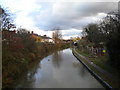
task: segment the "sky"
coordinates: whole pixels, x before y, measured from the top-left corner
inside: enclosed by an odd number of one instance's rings
[[[58,28],[61,30],[62,34],[64,39],[68,39],[71,37],[76,37],[81,36],[81,33],[83,29],[83,27],[90,23],[94,23],[99,21],[104,17],[110,12],[118,9],[118,4],[116,3],[120,0],[89,0],[89,2],[86,0],[46,0],[0,0],[0,4],[3,8],[7,8],[14,16],[14,22],[18,28],[20,27],[25,28],[31,31],[35,31],[33,32],[36,33],[40,35],[46,35],[50,37],[52,37],[52,35],[53,29]]]

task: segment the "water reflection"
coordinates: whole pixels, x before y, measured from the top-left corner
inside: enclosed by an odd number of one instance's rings
[[[30,87],[31,89],[32,85],[32,83],[36,80],[32,79],[34,78],[28,79],[28,75],[24,75],[24,77],[22,77],[20,82],[18,83],[20,84],[15,87],[18,88],[25,88]]]
[[[41,63],[37,64],[39,65],[34,66],[32,70],[28,72],[27,77],[28,75],[28,80],[34,79],[34,76],[37,72],[37,70],[38,72],[41,67]]]
[[[27,87],[32,88],[33,86],[33,84],[35,81],[36,80],[35,75],[37,73],[38,69],[42,68],[41,67],[41,63],[40,63],[36,65],[34,65],[33,64],[32,69],[28,70],[30,71],[22,77],[20,83],[19,81],[19,85],[15,88],[22,88],[20,87],[25,88],[29,88]]]
[[[78,69],[78,73],[80,76],[81,77],[85,77],[86,75],[86,71],[85,73],[86,70],[84,66],[79,62],[78,61],[74,61],[73,64],[74,67]]]
[[[76,68],[79,68],[81,66],[79,62],[73,62],[73,66]]]
[[[55,52],[52,56],[52,62],[55,68],[59,68],[61,64],[62,60],[62,57],[60,53],[62,52],[59,51],[57,52]]]
[[[102,87],[97,80],[93,78],[93,77],[79,61],[73,56],[71,51],[70,49],[66,49],[66,50],[56,52],[51,55],[48,56],[43,59],[40,63],[35,65],[28,73],[25,77],[21,79],[21,81],[17,87],[19,88],[23,87],[21,88],[87,88],[93,88],[97,87],[98,88]]]
[[[79,74],[83,77],[87,76],[86,75],[86,68],[82,65],[80,69],[79,67]]]

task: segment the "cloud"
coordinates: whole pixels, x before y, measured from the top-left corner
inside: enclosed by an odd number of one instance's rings
[[[75,35],[79,35],[82,31],[83,30],[74,29],[71,29],[67,30],[60,30],[62,31],[62,35],[67,36]]]
[[[41,5],[39,5],[33,0],[28,0],[30,1],[24,0],[3,0],[1,4],[2,5],[6,8],[8,8],[8,11],[9,9],[11,13],[14,14],[15,18],[14,16],[14,21],[17,26],[20,27],[21,26],[25,28],[35,27],[35,21],[34,23],[32,16],[31,18],[31,14],[32,14],[36,13],[37,15],[37,11],[38,13],[41,8]]]
[[[76,2],[55,2],[57,3],[53,3],[51,4],[52,3],[48,3],[52,5],[50,6],[52,7],[47,8],[42,12],[40,14],[39,18],[37,19],[39,22],[38,24],[36,21],[36,25],[43,29],[48,30],[50,30],[54,28],[55,27],[60,27],[61,29],[65,29],[76,28],[81,29],[82,27],[83,26],[91,22],[91,21],[93,22],[97,20],[98,20],[106,15],[106,13],[116,10],[117,10],[117,3],[115,2],[78,2],[80,3]]]
[[[11,13],[13,13],[16,15],[15,20],[15,24],[19,27],[21,26],[30,30],[34,30],[37,33],[42,35],[46,34],[52,36],[52,31],[49,31],[57,27],[59,27],[63,33],[64,36],[68,38],[68,37],[73,36],[77,36],[84,26],[92,22],[95,22],[106,16],[106,12],[107,13],[111,11],[117,10],[117,2],[111,2],[115,0],[113,0],[108,2],[104,2],[105,0],[102,0],[103,2],[100,2],[101,0],[97,0],[98,2],[91,0],[95,2],[86,2],[82,0],[74,1],[71,0],[70,2],[66,1],[61,2],[61,0],[55,0],[44,2],[40,0],[2,0],[1,3],[4,7],[8,7],[10,9]],[[109,1],[107,0],[105,1]]]
[[[3,2],[5,6],[10,8],[10,10],[14,13],[16,13],[16,16],[15,21],[16,25],[21,26],[28,28],[33,27],[37,27],[44,30],[50,30],[54,28],[55,27],[59,27],[62,29],[72,29],[70,28],[82,29],[82,27],[86,25],[92,21],[93,22],[105,16],[105,14],[111,11],[113,11],[117,9],[117,3],[115,2],[61,2],[58,0],[57,1],[59,2],[42,2],[38,0],[28,0],[30,1],[24,0],[4,0],[1,2]],[[101,13],[103,14],[98,14]]]

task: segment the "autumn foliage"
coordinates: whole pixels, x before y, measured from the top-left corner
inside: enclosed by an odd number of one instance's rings
[[[35,38],[33,38],[32,33],[31,33],[25,29],[21,28],[17,29],[14,27],[9,27],[12,23],[10,19],[11,19],[7,13],[0,7],[0,9],[4,12],[0,13],[0,15],[4,17],[0,17],[1,21],[2,19],[3,21],[0,27],[2,31],[2,87],[5,88],[14,88],[18,79],[24,74],[28,72],[29,68],[30,70],[31,66],[33,66],[35,62],[39,62],[42,58],[48,55],[56,50],[61,49],[56,44],[45,42],[42,43],[40,38],[36,38],[39,39],[39,42],[36,42]],[[65,48],[68,46],[62,47],[65,45],[62,45],[61,48]],[[10,18],[8,20],[4,19],[6,18]],[[10,23],[7,23],[8,22]]]

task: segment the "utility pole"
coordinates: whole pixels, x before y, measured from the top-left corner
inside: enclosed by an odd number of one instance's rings
[[[120,0],[118,3],[118,15],[120,15]]]

